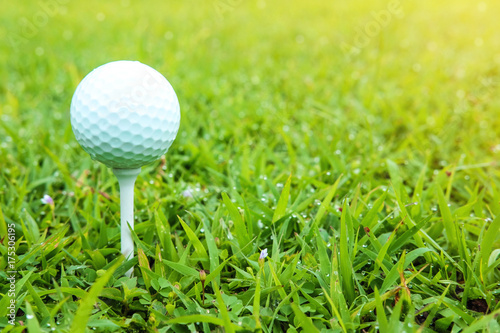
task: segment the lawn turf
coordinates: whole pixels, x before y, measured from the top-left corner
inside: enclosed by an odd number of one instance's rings
[[[0,278],[8,278],[10,256],[15,262],[16,328],[8,325],[9,283],[0,285],[0,326],[3,332],[101,332],[215,332],[252,331],[273,332],[434,332],[499,332],[500,266],[500,187],[498,163],[500,152],[499,84],[500,73],[499,1],[351,1],[347,2],[263,0],[109,1],[31,0],[5,3],[0,14],[0,229]],[[177,138],[164,159],[144,167],[136,183],[136,260],[120,262],[119,193],[112,171],[92,160],[76,142],[69,122],[69,105],[76,86],[87,73],[103,63],[123,59],[139,60],[161,71],[173,85],[181,105],[181,126]],[[16,256],[8,255],[8,233],[14,225]],[[122,274],[135,264],[135,279],[124,278]],[[54,199],[53,205],[40,202],[45,193]],[[264,248],[270,255],[258,260]]]

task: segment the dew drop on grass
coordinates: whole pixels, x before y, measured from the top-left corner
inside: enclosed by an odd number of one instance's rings
[[[27,315],[27,319],[32,319],[35,317],[33,315],[29,314]]]

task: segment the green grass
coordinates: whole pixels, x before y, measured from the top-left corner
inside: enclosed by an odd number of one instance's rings
[[[16,1],[2,6],[0,36],[0,176],[0,278],[8,278],[8,225],[16,225],[16,326],[7,325],[8,283],[0,285],[0,326],[3,332],[228,332],[239,331],[282,332],[499,332],[500,296],[500,182],[498,164],[500,153],[499,83],[500,77],[499,3],[495,1],[406,1],[401,4],[402,17],[394,17],[357,52],[346,52],[342,45],[354,45],[360,30],[374,21],[371,12],[387,9],[390,1],[253,1],[115,1]],[[109,169],[91,160],[74,139],[69,120],[69,102],[78,83],[92,68],[117,59],[135,59],[155,67],[170,80],[180,100],[182,117],[178,137],[164,159],[144,167],[136,183],[136,259],[123,263],[120,258],[119,195],[117,181]],[[54,206],[40,203],[44,193],[54,198]],[[43,15],[47,3],[59,11]],[[122,276],[133,265],[134,279]],[[260,252],[266,248],[270,256],[259,261]]]

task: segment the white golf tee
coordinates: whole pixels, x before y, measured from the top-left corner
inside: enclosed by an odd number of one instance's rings
[[[130,230],[127,224],[129,224],[132,230],[134,229],[134,184],[142,168],[132,169],[120,169],[112,168],[113,172],[118,179],[120,190],[120,200],[121,222],[121,252],[128,261],[134,257],[134,245]],[[133,274],[133,268],[132,268],[124,274],[129,277]]]

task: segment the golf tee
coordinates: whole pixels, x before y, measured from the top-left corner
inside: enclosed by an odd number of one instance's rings
[[[119,183],[120,191],[121,231],[121,252],[128,261],[134,257],[134,245],[131,233],[128,224],[133,231],[134,227],[134,185],[141,168],[133,169],[120,169],[112,168],[113,172],[117,178]],[[132,275],[133,269],[132,268],[124,274],[129,277]]]

